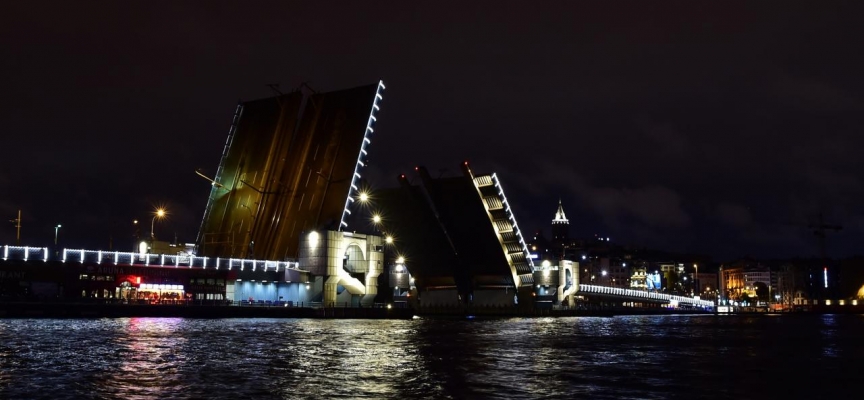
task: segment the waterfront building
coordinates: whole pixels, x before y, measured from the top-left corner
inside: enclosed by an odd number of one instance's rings
[[[642,263],[637,264],[631,269],[630,288],[636,290],[648,291],[649,278],[648,273],[647,263]]]
[[[697,273],[695,271],[692,275],[692,284],[691,289],[692,295],[699,296],[702,298],[706,298],[715,297],[719,289],[719,276],[717,273],[709,272],[701,272]]]
[[[776,282],[771,280],[777,277],[772,275],[771,271],[768,266],[753,260],[745,260],[747,259],[725,265],[721,268],[722,298],[733,301],[746,303],[749,305],[756,305],[769,302],[771,298],[777,290]]]

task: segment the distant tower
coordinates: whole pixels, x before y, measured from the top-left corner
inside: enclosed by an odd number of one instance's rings
[[[552,229],[553,243],[560,245],[566,243],[569,239],[569,222],[564,213],[561,200],[559,198],[559,206],[552,222]]]

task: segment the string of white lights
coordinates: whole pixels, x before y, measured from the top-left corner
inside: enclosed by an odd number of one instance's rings
[[[525,241],[516,221],[505,194],[502,186],[495,172],[491,176],[495,186],[497,187],[507,214],[513,226],[513,229],[518,238],[519,242],[522,247],[525,258],[529,265],[533,270],[534,265],[529,252]]]
[[[369,116],[360,151],[358,156],[347,197],[343,210],[338,231],[342,231],[343,227],[347,227],[346,217],[351,214],[348,206],[354,201],[353,197],[360,191],[357,185],[359,179],[361,179],[360,168],[366,166],[363,162],[363,157],[367,155],[366,146],[372,143],[368,136],[374,132],[373,124],[378,120],[375,115],[380,109],[378,102],[383,100],[382,91],[386,89],[383,81],[379,81],[376,89],[376,93]]]

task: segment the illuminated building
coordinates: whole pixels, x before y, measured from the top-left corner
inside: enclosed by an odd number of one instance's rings
[[[569,222],[565,215],[561,200],[559,200],[558,208],[552,221],[552,228],[553,242],[555,246],[562,247],[569,242]]]
[[[758,305],[753,302],[769,302],[771,298],[777,291],[776,284],[771,280],[777,278],[772,273],[769,267],[763,264],[746,260],[742,260],[722,267],[720,279],[722,284],[721,293],[722,298],[734,301],[746,301],[751,305]]]

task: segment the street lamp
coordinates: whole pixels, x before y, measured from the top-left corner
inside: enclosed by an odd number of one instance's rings
[[[700,292],[701,288],[699,287],[701,282],[698,277],[698,264],[693,264],[695,271],[694,282],[694,286],[696,293],[696,295],[700,295]]]
[[[59,229],[63,226],[59,224],[55,226],[55,240],[54,242],[56,248],[58,241],[58,237]]]
[[[155,225],[155,221],[157,218],[161,219],[166,215],[166,211],[161,208],[156,210],[155,214],[151,222],[151,239],[155,239],[155,235],[154,231]]]

